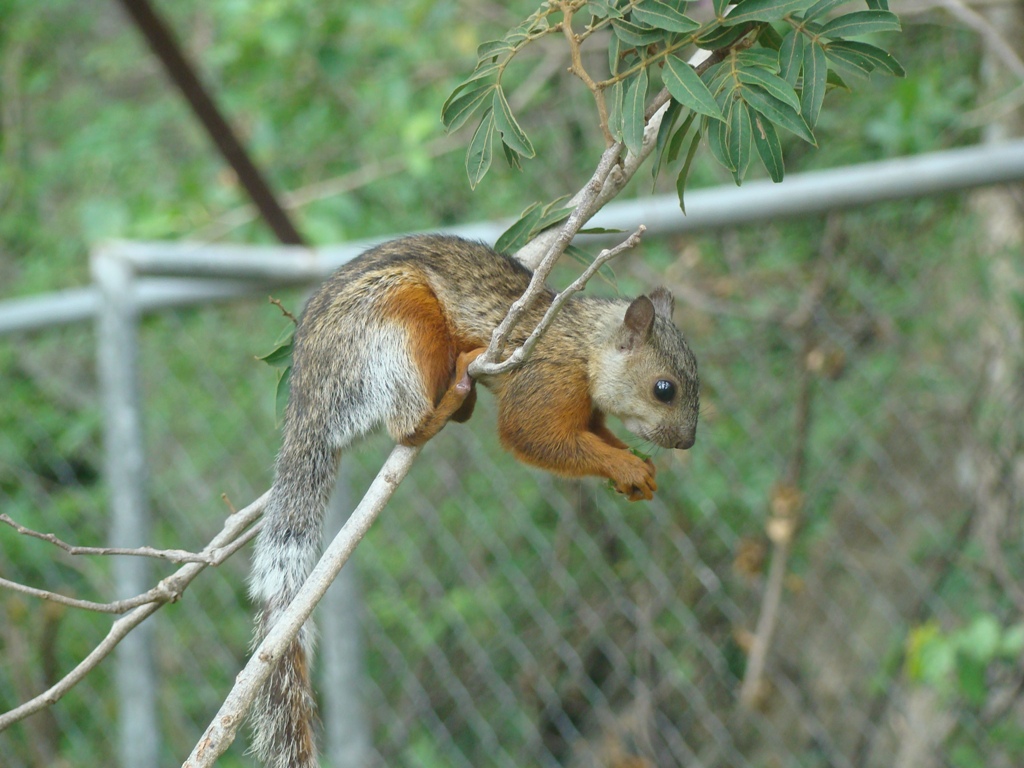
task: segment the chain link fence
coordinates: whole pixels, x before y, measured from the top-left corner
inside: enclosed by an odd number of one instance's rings
[[[498,448],[488,396],[467,425],[450,425],[430,444],[346,569],[363,605],[358,615],[323,617],[319,625],[359,621],[369,766],[825,767],[1015,766],[1024,763],[1021,500],[1024,484],[1022,399],[1024,307],[1020,248],[988,244],[986,218],[962,195],[707,234],[654,237],[616,266],[615,285],[627,295],[663,283],[677,294],[677,318],[701,361],[703,412],[695,449],[655,454],[660,489],[651,503],[630,505],[593,478],[572,483],[520,466]],[[244,506],[269,486],[277,443],[271,370],[253,358],[269,351],[287,322],[262,299],[156,313],[142,322],[138,348],[153,546],[198,549],[217,531],[230,506]],[[88,324],[0,338],[5,393],[0,411],[0,506],[17,522],[77,544],[103,545],[108,536],[93,331]],[[250,629],[246,552],[202,576],[181,600],[151,618],[161,765],[179,764],[215,711],[246,656]],[[0,592],[0,707],[5,711],[56,681],[103,636],[111,620]],[[117,754],[113,671],[108,661],[56,705],[0,734],[0,756],[5,767],[110,765]],[[0,576],[96,601],[115,594],[109,559],[76,557],[0,528]],[[390,446],[381,438],[342,458],[349,502],[360,496]],[[250,765],[241,739],[221,764]],[[273,294],[297,309],[298,290]],[[172,568],[157,562],[153,581]]]

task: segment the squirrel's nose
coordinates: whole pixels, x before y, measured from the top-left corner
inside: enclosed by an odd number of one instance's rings
[[[691,448],[695,443],[695,428],[681,437],[675,444],[674,448],[683,450]]]

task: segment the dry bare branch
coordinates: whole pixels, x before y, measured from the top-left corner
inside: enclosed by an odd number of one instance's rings
[[[577,279],[555,297],[546,313],[528,338],[506,359],[500,363],[484,366],[482,372],[491,375],[501,373],[519,366],[528,358],[539,339],[552,323],[564,304],[571,296],[584,288],[587,283],[602,266],[615,257],[637,245],[646,227],[641,224],[625,241],[610,249],[603,250]]]
[[[765,668],[778,620],[793,541],[800,522],[804,497],[802,490],[810,432],[815,372],[809,358],[815,347],[813,320],[815,307],[819,304],[827,288],[827,271],[836,250],[836,243],[841,234],[838,217],[832,216],[828,221],[820,249],[819,269],[790,319],[791,323],[797,323],[804,340],[800,361],[800,376],[793,431],[793,444],[784,478],[774,490],[766,530],[772,545],[772,555],[757,623],[753,635],[739,695],[740,704],[747,709],[753,709],[761,699]]]
[[[50,543],[71,555],[93,555],[108,556],[112,555],[149,557],[157,559],[161,559],[176,563],[197,562],[212,564],[209,555],[174,549],[162,550],[146,546],[134,548],[100,547],[73,545],[62,540],[52,533],[44,533],[33,530],[21,525],[5,514],[0,514],[0,521],[12,527],[20,534]]]
[[[268,632],[236,679],[223,704],[185,762],[182,768],[198,768],[212,765],[232,742],[257,692],[352,553],[409,470],[420,449],[398,446],[394,448],[361,501],[318,562],[290,605]]]
[[[247,530],[262,512],[269,494],[265,493],[246,508],[227,518],[221,530],[203,551],[207,561],[187,563],[149,592],[151,599],[115,621],[104,638],[75,668],[47,690],[17,707],[0,715],[0,731],[21,720],[57,702],[112,652],[122,639],[166,603],[178,600],[186,587],[210,564],[222,562],[248,540],[252,534]]]

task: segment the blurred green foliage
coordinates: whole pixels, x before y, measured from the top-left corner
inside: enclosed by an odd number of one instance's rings
[[[799,364],[800,340],[777,317],[798,302],[818,265],[824,223],[813,220],[645,245],[635,265],[619,264],[614,287],[628,294],[678,274],[681,252],[695,250],[694,280],[744,311],[715,315],[688,307],[680,313],[701,359],[706,410],[699,445],[680,465],[661,455],[658,471],[700,481],[663,484],[659,494],[672,516],[641,515],[596,484],[583,484],[569,502],[556,481],[516,465],[485,435],[486,453],[502,468],[498,475],[421,473],[399,494],[394,511],[412,509],[412,495],[432,502],[435,514],[372,531],[361,563],[370,609],[390,643],[411,658],[473,638],[516,692],[529,689],[515,643],[554,645],[524,594],[563,608],[568,641],[587,642],[586,617],[600,616],[638,584],[669,585],[695,606],[713,597],[678,558],[686,540],[695,539],[729,596],[742,603],[744,583],[727,575],[741,537],[756,536],[785,450],[758,436],[789,435],[791,390],[764,391],[763,381],[791,381]],[[294,208],[298,229],[315,244],[483,219],[511,218],[538,200],[552,200],[579,187],[604,145],[589,95],[543,50],[523,55],[529,73],[505,87],[542,162],[515,171],[498,162],[473,194],[466,182],[463,154],[472,129],[445,138],[439,116],[446,97],[476,64],[478,43],[501,35],[537,6],[529,0],[506,3],[398,0],[387,5],[266,0],[158,3],[259,166]],[[0,290],[5,298],[87,283],[89,248],[106,238],[271,241],[269,231],[247,213],[244,194],[115,2],[0,0]],[[855,374],[821,380],[809,456],[850,456],[858,432],[891,437],[894,410],[878,407],[878,391],[898,387],[917,396],[908,419],[927,424],[957,396],[968,361],[949,366],[948,339],[978,333],[972,314],[925,322],[928,298],[946,291],[980,304],[987,295],[985,266],[957,199],[875,207],[843,217],[843,259],[827,274],[825,300]],[[198,548],[220,524],[213,509],[221,492],[241,504],[268,485],[276,440],[273,372],[255,360],[289,324],[274,307],[241,304],[170,313],[146,320],[141,357],[157,545]],[[88,328],[72,328],[0,344],[0,498],[5,512],[24,524],[89,545],[103,541],[106,494],[99,483],[101,440]],[[971,143],[978,131],[962,116],[976,105],[978,46],[973,35],[924,23],[877,42],[893,49],[908,76],[873,78],[853,92],[829,90],[815,128],[821,148],[780,134],[789,173]],[[166,690],[160,703],[169,766],[188,749],[245,655],[249,630],[242,562],[212,573],[161,616],[160,670],[181,685]],[[983,707],[981,682],[1020,641],[1005,598],[976,599],[977,579],[969,563],[938,581],[938,592],[960,610],[939,625],[930,616],[887,629],[894,662],[863,685],[867,697],[906,675],[914,685],[934,685],[975,715]],[[81,659],[108,627],[108,619],[70,611],[42,612],[27,597],[0,596],[0,625],[29,640],[23,650],[4,634],[6,654],[24,668],[1,674],[0,709],[6,709]],[[52,754],[37,752],[42,723],[3,734],[0,753],[18,765],[101,765],[110,760],[111,697],[97,703],[82,689],[60,702]],[[681,690],[696,685],[708,660],[691,640],[699,632],[724,653],[727,677],[742,674],[743,657],[733,641],[734,616],[716,605],[699,614],[658,613],[652,630],[677,663],[662,673]],[[55,557],[51,546],[0,530],[0,573],[83,598],[100,599],[111,591],[107,563]],[[821,465],[792,564],[797,577],[813,578],[820,544],[842,537],[834,519],[852,483],[874,488],[869,461],[851,459],[843,472]],[[390,765],[450,765],[431,731],[418,722],[394,742]],[[984,745],[1020,747],[1021,729],[999,720],[988,734],[959,732],[950,746],[962,766]],[[369,656],[385,697],[407,696],[392,657],[378,647]],[[448,429],[431,448],[459,467],[479,448]],[[690,171],[690,188],[728,182],[733,175],[699,152]],[[526,739],[526,705],[521,710],[487,712],[509,744]],[[952,540],[953,513],[941,531],[921,535],[921,567]],[[179,613],[191,605],[216,618],[219,635],[200,638]],[[351,461],[358,485],[378,463],[384,446],[376,443]],[[485,402],[467,429],[484,434],[494,419]],[[202,674],[183,666],[181,649],[197,645]],[[457,747],[486,763],[486,751],[462,733]],[[91,677],[92,691],[111,689],[107,666]],[[518,499],[515,513],[494,507],[495,494]],[[444,700],[428,664],[414,671]],[[279,297],[295,311],[302,297],[288,291]],[[969,254],[944,271],[944,254]],[[224,765],[245,764],[238,746]],[[453,559],[452,550],[470,553],[470,565]],[[627,194],[647,194],[647,176]],[[655,189],[673,192],[674,180],[663,178]],[[568,573],[581,591],[564,594]],[[551,676],[570,674],[553,658]],[[650,550],[654,564],[630,555]]]

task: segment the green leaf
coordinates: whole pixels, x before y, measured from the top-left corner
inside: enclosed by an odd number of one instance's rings
[[[981,706],[988,697],[987,672],[987,666],[986,662],[968,655],[960,654],[956,660],[957,681],[960,692],[969,703],[976,707]]]
[[[721,23],[727,26],[733,26],[748,22],[761,21],[765,22],[781,20],[789,14],[800,11],[809,4],[809,0],[743,0],[731,13],[721,19]]]
[[[483,105],[492,89],[497,87],[491,83],[464,93],[456,98],[447,100],[442,108],[441,119],[446,131],[451,132],[461,127],[468,119],[474,113]]]
[[[543,209],[543,214],[537,223],[534,232],[531,233],[531,238],[535,231],[539,232],[563,221],[575,210],[575,207],[565,208],[567,207],[555,208],[553,203]]]
[[[783,37],[771,24],[766,24],[761,26],[756,38],[757,42],[767,50],[775,51],[777,61],[777,53],[782,43]],[[777,71],[777,67],[772,71]]]
[[[593,260],[589,254],[579,247],[570,244],[563,253],[568,256],[574,261],[585,267],[590,265]]]
[[[867,5],[869,9],[889,11],[889,5],[888,0],[867,0]]]
[[[824,51],[818,43],[809,40],[804,50],[803,69],[803,86],[801,96],[800,111],[811,130],[816,124],[824,98],[826,87],[827,63]]]
[[[809,7],[803,17],[804,22],[810,21],[820,16],[824,15],[838,7],[851,1],[852,0],[819,0]]]
[[[721,120],[725,118],[708,88],[689,64],[674,56],[668,56],[662,74],[664,84],[671,96],[685,106],[697,112]]]
[[[794,30],[785,37],[779,52],[780,70],[781,77],[792,86],[796,85],[801,68],[805,39],[804,35]]]
[[[946,679],[952,671],[955,663],[955,650],[950,642],[943,636],[937,623],[933,620],[913,628],[909,633],[906,642],[905,674],[913,682],[922,682],[937,686],[943,685]]]
[[[511,150],[527,158],[535,157],[535,151],[528,137],[516,121],[502,89],[500,86],[496,86],[493,97],[492,108],[497,129],[501,134],[502,140]]]
[[[593,261],[592,256],[578,246],[570,244],[566,249],[564,253],[583,268],[589,267]],[[611,287],[616,293],[620,293],[616,280],[616,276],[611,266],[611,262],[607,262],[597,271],[597,277]],[[608,230],[609,234],[621,232],[623,230]]]
[[[623,42],[615,35],[611,35],[608,41],[608,59],[609,71],[613,76],[618,74],[623,52]]]
[[[292,368],[290,365],[282,370],[278,378],[277,386],[275,392],[275,412],[277,420],[280,423],[283,419],[290,393],[290,380],[292,372]]]
[[[467,150],[466,165],[470,185],[473,190],[486,174],[492,162],[492,143],[495,126],[493,110],[489,107],[485,112],[471,140]]]
[[[699,28],[700,23],[686,16],[681,9],[686,3],[679,0],[643,0],[633,7],[631,18],[636,22],[663,30],[680,33],[687,33]]]
[[[878,69],[898,77],[904,77],[906,72],[896,59],[886,51],[873,45],[856,41],[834,41],[828,45],[833,49],[844,51],[857,56],[860,61],[872,65],[872,69]]]
[[[666,158],[665,150],[682,107],[677,101],[671,100],[668,105],[661,121],[655,145],[654,155],[655,159],[652,165],[652,179],[656,181],[662,166]],[[694,114],[691,110],[690,115]]]
[[[1019,623],[1006,629],[1000,641],[998,651],[999,655],[1008,658],[1014,658],[1019,657],[1024,650],[1024,623]]]
[[[840,88],[847,91],[851,90],[839,74],[834,70],[830,68],[827,74],[827,86],[831,88]]]
[[[712,65],[700,75],[701,80],[706,84],[708,88],[713,94],[717,94],[727,83],[730,88],[734,86],[731,66],[726,66],[724,61]]]
[[[479,80],[497,73],[506,62],[492,60],[489,60],[478,63],[471,74],[466,80],[467,83]]]
[[[754,48],[735,52],[735,59],[738,65],[742,68],[758,68],[767,70],[772,73],[778,73],[780,69],[779,56],[776,50],[764,48]]]
[[[748,111],[752,124],[752,133],[755,148],[765,168],[773,182],[781,182],[784,177],[784,163],[781,143],[774,125],[756,112],[748,105],[744,105]]]
[[[734,179],[737,185],[741,184],[750,161],[752,136],[752,129],[751,120],[745,104],[741,102],[734,102],[730,115],[729,129],[727,134],[728,154],[735,164]]]
[[[511,168],[520,171],[522,170],[521,156],[512,150],[503,142],[499,142],[501,148],[507,165]]]
[[[685,209],[684,194],[686,181],[701,138],[701,131],[699,130],[694,133],[684,162],[676,181],[676,188],[681,210],[685,215]]]
[[[850,13],[833,19],[824,24],[820,31],[821,35],[831,38],[844,38],[884,32],[899,31],[901,27],[897,16],[889,11],[875,10],[867,10]]]
[[[256,358],[272,367],[286,367],[291,365],[292,356],[294,345],[294,335],[293,333],[288,336],[286,341],[281,344],[271,352],[265,356]]]
[[[487,41],[480,44],[477,49],[478,64],[493,59],[503,54],[512,53],[515,49],[505,40],[493,40]]]
[[[640,153],[643,138],[645,123],[644,117],[645,111],[645,103],[648,85],[648,78],[646,69],[641,69],[639,73],[634,77],[626,92],[623,104],[623,141],[629,151],[636,155]]]
[[[623,136],[623,114],[624,88],[622,81],[616,83],[611,87],[609,95],[607,99],[608,111],[608,129],[612,136],[617,140],[621,140]]]
[[[591,0],[587,5],[587,9],[592,13],[594,18],[621,18],[623,14],[616,6],[616,2],[606,2],[603,0]]]
[[[990,614],[981,614],[973,619],[970,624],[959,633],[958,644],[959,648],[968,656],[986,664],[993,659],[997,652],[1002,632],[1002,628],[996,617]]]
[[[495,244],[495,250],[501,253],[513,253],[528,242],[531,234],[542,217],[543,213],[540,203],[533,203],[522,212],[519,219],[508,228],[497,240]]]
[[[792,85],[782,78],[760,70],[741,69],[737,71],[736,76],[739,81],[745,85],[752,85],[759,86],[774,97],[790,106],[795,110],[800,110],[800,102]]]
[[[668,146],[667,159],[669,163],[675,162],[681,148],[682,143],[698,113],[691,111],[671,140]]]
[[[705,121],[705,132],[708,143],[708,147],[715,159],[724,167],[731,172],[735,173],[737,169],[735,160],[730,154],[728,142],[729,123],[708,118]],[[731,120],[731,109],[729,109],[726,118],[727,122]],[[730,100],[730,105],[736,103]]]
[[[531,19],[527,19],[522,22],[508,31],[503,39],[507,43],[514,48],[525,41],[533,29],[533,24]]]
[[[613,19],[611,23],[616,37],[628,45],[636,47],[644,47],[653,43],[661,42],[666,35],[663,31],[640,25],[621,19]]]
[[[582,235],[601,235],[620,234],[626,231],[622,229],[599,227],[587,227],[579,230],[577,234]]]
[[[745,27],[728,26],[719,21],[708,26],[706,30],[695,42],[698,47],[707,50],[714,50],[726,47],[734,43],[748,33],[749,29]]]
[[[771,122],[792,132],[812,145],[817,146],[812,133],[801,115],[789,105],[775,98],[757,86],[747,86],[742,90],[743,98],[747,103]]]
[[[713,10],[717,19],[721,19],[724,15],[727,8],[731,4],[732,0],[713,0]]]
[[[847,48],[848,41],[834,41],[824,45],[823,49],[828,60],[848,73],[866,77],[875,69],[872,61],[856,51]]]

